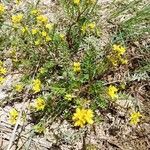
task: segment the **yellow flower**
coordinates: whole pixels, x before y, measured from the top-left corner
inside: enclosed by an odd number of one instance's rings
[[[0,4],[0,15],[4,13],[5,9],[5,7],[1,2]]]
[[[0,85],[4,83],[5,80],[6,79],[0,76]]]
[[[52,40],[53,39],[49,36],[46,36],[46,42],[48,42]]]
[[[35,28],[31,30],[32,35],[33,35],[37,34],[39,30]]]
[[[14,125],[14,123],[15,125],[18,117],[18,111],[17,110],[13,108],[13,109],[10,110],[9,115],[9,120],[10,124]]]
[[[93,112],[91,109],[87,109],[86,112],[85,119],[88,124],[93,124],[94,123],[93,118],[94,117]]]
[[[21,14],[13,15],[12,17],[12,21],[14,24],[18,24],[21,23],[21,22],[23,18],[23,14],[19,13]]]
[[[108,89],[108,94],[113,100],[117,98],[118,98],[118,96],[116,92],[119,90],[114,86],[110,85]]]
[[[39,98],[36,99],[34,105],[34,106],[37,111],[42,110],[44,110],[46,104],[44,99],[39,97]]]
[[[44,31],[41,32],[41,33],[43,37],[46,37],[47,35],[48,34]]]
[[[107,57],[108,59],[112,64],[112,65],[116,67],[118,65],[118,61],[117,58],[116,58],[113,56],[108,55]]]
[[[40,45],[40,39],[39,39],[35,41],[35,45],[37,46]]]
[[[79,5],[80,1],[81,0],[73,0],[73,3],[77,5]]]
[[[15,91],[20,92],[22,91],[24,86],[22,84],[19,84],[15,85],[14,89],[15,87]]]
[[[74,95],[70,94],[66,94],[64,98],[65,99],[69,101],[71,101],[74,97]]]
[[[48,25],[47,23],[45,27],[51,31],[53,28],[54,24],[50,23],[48,23]]]
[[[74,62],[73,67],[74,72],[80,72],[81,70],[81,66],[80,62]]]
[[[0,74],[1,74],[5,75],[7,72],[6,68],[0,67]]]
[[[35,15],[39,14],[39,10],[36,9],[32,9],[34,10],[30,10],[32,11],[30,13],[33,15]]]
[[[32,90],[33,88],[34,93],[40,92],[42,87],[41,82],[39,79],[35,79],[34,81],[33,79],[33,85]]]
[[[95,22],[90,22],[92,23],[84,23],[81,28],[81,30],[84,34],[88,29],[90,30],[94,30],[95,26],[96,26]]]
[[[120,45],[118,45],[114,44],[113,47],[113,49],[117,54],[122,55],[125,53],[126,49]]]
[[[21,29],[22,33],[28,32],[28,27],[24,26],[26,27],[24,27]]]
[[[72,119],[74,120],[72,121],[76,121],[75,122],[74,126],[78,126],[83,127],[85,125],[86,121],[84,117],[84,115],[86,112],[86,110],[84,109],[77,108],[75,114],[74,112]]]
[[[37,22],[40,23],[46,24],[48,22],[48,18],[47,17],[43,15],[39,15],[38,17],[37,15]]]
[[[93,118],[94,117],[93,112],[91,109],[87,109],[81,108],[83,109],[77,108],[75,113],[74,113],[72,118],[75,123],[74,122],[74,126],[78,126],[83,127],[86,123],[89,124],[93,124],[94,123]]]
[[[91,22],[93,23],[89,23],[88,26],[92,31],[94,29],[96,25],[95,22]]]
[[[139,113],[141,112],[133,112],[130,117],[130,124],[135,125],[140,121],[140,117],[141,117],[143,116]]]

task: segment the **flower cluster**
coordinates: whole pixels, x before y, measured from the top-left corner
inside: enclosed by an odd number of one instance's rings
[[[23,19],[23,15],[24,14],[20,13],[12,16],[12,23],[15,25],[20,24]]]
[[[54,27],[54,24],[53,23],[49,23],[48,20],[47,16],[41,14],[38,10],[34,10],[33,12],[33,9],[31,14],[35,14],[34,15],[36,18],[36,22],[37,22],[36,26],[32,27],[31,33],[32,33],[34,40],[35,45],[37,46],[41,45],[41,44],[46,42],[47,43],[51,41],[52,41],[52,37],[50,35],[50,31],[51,33]]]
[[[140,121],[140,117],[141,117],[143,116],[139,113],[141,112],[133,112],[130,117],[130,124],[133,125],[138,125],[136,124]]]
[[[40,13],[42,12],[38,11],[40,10],[34,9],[32,10],[31,10],[30,14],[34,21],[35,21],[34,24],[29,27],[29,26],[24,24],[26,18],[25,17],[22,13],[17,13],[17,14],[12,16],[11,18],[13,26],[17,29],[21,30],[22,35],[25,37],[26,34],[26,38],[31,32],[32,36],[33,44],[36,46],[41,46],[39,45],[50,43],[48,42],[52,41],[52,34],[51,34],[54,27],[54,25],[53,23],[49,23],[48,21],[48,17]]]
[[[46,24],[48,22],[48,18],[47,17],[43,15],[39,15],[38,17],[37,15],[37,23],[42,24]]]
[[[118,45],[114,44],[113,47],[113,51],[119,55],[123,55],[125,53],[126,49],[120,45]]]
[[[73,68],[74,72],[80,72],[81,70],[81,66],[80,62],[74,62],[73,64]]]
[[[80,3],[80,0],[73,0],[73,3],[77,5],[81,4]]]
[[[6,68],[5,68],[1,66],[0,67],[0,73],[1,75],[5,75],[7,72]]]
[[[5,7],[1,2],[0,4],[0,15],[2,15],[5,11]]]
[[[82,33],[84,34],[88,31],[94,31],[94,30],[96,26],[95,22],[91,22],[89,23],[87,22],[83,24],[81,28]]]
[[[124,59],[123,56],[126,51],[125,47],[122,47],[124,46],[114,44],[112,48],[112,50],[111,54],[107,56],[108,60],[112,63],[113,66],[116,66],[121,63],[122,64],[127,64],[128,61],[126,60],[128,59]]]
[[[40,92],[42,87],[41,81],[39,79],[35,79],[34,81],[33,79],[33,85],[32,90],[33,88],[34,93]]]
[[[14,123],[15,125],[18,117],[18,111],[17,110],[13,108],[13,109],[10,110],[9,115],[9,120],[10,124],[14,125]]]
[[[108,88],[108,93],[107,91],[108,95],[112,98],[110,99],[114,100],[118,98],[118,96],[116,92],[119,90],[114,86],[110,85]]]
[[[40,12],[38,9],[32,9],[30,13],[32,14],[30,15],[35,15],[35,16],[41,13]]]
[[[39,31],[37,28],[33,28],[31,31],[32,35],[36,35]]]
[[[44,110],[44,109],[46,105],[45,100],[43,98],[39,97],[35,100],[34,105],[34,109],[35,107],[36,111]]]
[[[24,26],[24,28],[23,26],[21,30],[23,34],[28,32],[29,30],[27,26]]]
[[[75,113],[74,114],[72,118],[75,123],[74,122],[74,126],[77,126],[82,127],[86,124],[93,124],[94,123],[93,119],[94,115],[92,110],[91,109],[77,108]]]

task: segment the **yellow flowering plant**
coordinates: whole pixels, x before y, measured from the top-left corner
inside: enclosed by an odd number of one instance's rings
[[[130,124],[133,125],[138,125],[136,124],[140,122],[140,120],[141,116],[142,118],[142,114],[139,112],[132,112],[130,116]]]
[[[8,13],[7,7],[0,3],[0,19],[2,35],[1,34],[0,61],[0,86],[3,88],[7,75],[20,74],[16,77],[21,79],[18,83],[11,86],[12,92],[8,93],[8,101],[15,105],[15,102],[23,102],[24,98],[27,98],[32,107],[30,117],[31,117],[31,121],[34,125],[33,130],[37,133],[42,133],[45,127],[50,125],[50,121],[60,117],[69,121],[71,120],[75,127],[84,127],[87,125],[92,125],[100,115],[97,115],[97,110],[103,111],[112,106],[115,107],[119,99],[120,93],[126,92],[126,88],[131,88],[127,86],[119,90],[119,86],[122,82],[126,84],[126,80],[120,81],[122,74],[118,77],[115,73],[116,70],[120,71],[118,66],[122,64],[126,64],[122,70],[130,70],[126,57],[127,53],[130,48],[127,41],[126,42],[109,39],[113,43],[110,47],[110,42],[101,42],[101,38],[98,33],[100,25],[99,15],[98,11],[99,7],[96,0],[73,0],[69,1],[65,0],[60,0],[58,7],[62,7],[63,11],[57,13],[55,22],[51,19],[51,15],[45,13],[46,11],[39,5],[38,0],[37,4],[25,4],[25,9],[21,9],[22,3],[18,6],[12,7],[12,10]],[[14,125],[18,117],[18,111],[14,109],[10,111],[8,121]],[[130,117],[130,123],[136,125],[142,116],[139,112],[133,112]],[[112,80],[117,79],[117,81],[113,82]],[[130,81],[138,81],[136,79]],[[101,117],[105,117],[102,113]],[[132,63],[130,68],[133,68]],[[44,122],[42,125],[39,123]]]
[[[48,23],[48,18],[47,17],[43,15],[38,15],[40,16],[36,16],[38,17],[36,18],[38,23],[40,24],[44,24]]]
[[[113,51],[119,55],[123,55],[124,54],[126,50],[124,46],[123,48],[123,46],[114,44],[113,47]]]
[[[77,5],[81,4],[80,3],[80,0],[73,0],[73,3]]]
[[[21,22],[23,19],[23,15],[24,14],[20,13],[12,16],[12,23],[15,25],[21,23]]]
[[[114,86],[110,85],[108,88],[108,95],[112,98],[110,99],[114,100],[118,98],[118,94],[117,93],[118,89]]]
[[[114,44],[112,47],[112,51],[110,55],[107,56],[108,60],[112,63],[112,65],[116,67],[117,66],[120,64],[127,64],[128,63],[127,59],[122,56],[125,54],[126,50],[126,48],[120,45]]]
[[[39,30],[35,28],[36,29],[32,29],[31,32],[34,36],[36,34],[40,31]]]
[[[19,114],[17,110],[13,108],[12,108],[9,113],[9,123],[13,125],[16,124],[17,119]]]
[[[29,30],[27,26],[25,26],[21,28],[21,30],[23,34],[28,32]]]
[[[94,115],[92,110],[91,109],[77,108],[75,113],[74,113],[72,118],[75,123],[74,122],[74,126],[77,126],[82,127],[87,124],[93,124],[94,123],[93,119]]]
[[[40,97],[39,97],[35,100],[34,105],[34,107],[37,111],[44,110],[44,109],[46,105],[46,103],[44,99]]]
[[[40,10],[36,9],[32,9],[30,13],[31,13],[31,14],[36,16],[36,15],[40,14]]]
[[[74,62],[73,64],[73,68],[74,72],[80,72],[81,70],[81,66],[80,62]]]
[[[7,73],[7,69],[1,66],[0,67],[0,74],[6,75],[5,74]]]
[[[5,11],[6,8],[5,8],[4,4],[0,3],[0,15],[2,15]]]
[[[38,79],[34,79],[33,82],[32,89],[34,92],[35,93],[40,92],[42,88],[42,85],[40,80]]]
[[[53,23],[52,23],[48,23],[48,25],[47,23],[45,27],[50,30],[48,31],[50,31],[53,29],[54,25]]]

